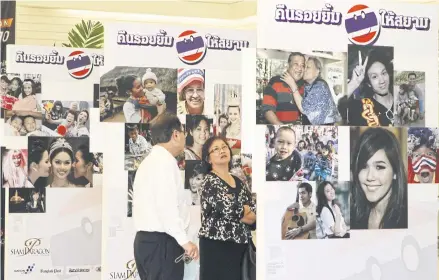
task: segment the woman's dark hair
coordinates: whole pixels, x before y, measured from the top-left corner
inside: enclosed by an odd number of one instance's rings
[[[78,147],[77,151],[80,151],[82,155],[82,159],[84,160],[85,164],[92,163],[93,165],[97,165],[96,164],[95,158],[93,153],[90,153],[89,148],[89,146],[85,144],[83,144]]]
[[[205,121],[209,129],[209,133],[210,135],[211,122],[213,122],[206,117],[207,116],[201,115],[186,115],[186,130],[187,134],[186,139],[186,146],[191,146],[195,143],[193,137],[190,132],[194,130],[199,126],[202,121]]]
[[[50,155],[50,162],[52,162],[55,156],[60,153],[62,152],[66,152],[70,157],[73,163],[75,158],[73,154],[73,151],[67,148],[62,147],[55,149]],[[57,138],[55,138],[52,142],[49,147],[51,147],[57,140]]]
[[[324,206],[325,208],[326,205],[333,215],[332,210],[329,206],[328,203],[328,201],[325,194],[325,188],[328,184],[329,185],[334,189],[335,192],[335,188],[334,186],[331,182],[327,181],[324,181],[320,183],[317,189],[317,198],[318,204],[316,208],[317,213],[320,215],[323,208]],[[335,204],[336,204],[335,200],[333,200],[331,206]]]
[[[221,114],[218,119],[218,126],[220,124],[221,120],[221,119],[225,119],[228,124],[228,118],[225,114]]]
[[[136,79],[138,79],[138,77],[134,75],[127,75],[125,76],[121,76],[116,79],[116,84],[119,94],[120,95],[124,95],[133,88],[133,84]]]
[[[16,91],[11,93],[13,96],[18,98],[21,92],[22,88],[22,81],[19,77],[15,77],[10,80],[11,85],[14,82],[12,81],[17,81],[18,85],[18,87]]]
[[[361,92],[363,93],[363,97],[368,98],[373,98],[374,92],[371,86],[369,77],[367,73],[370,68],[375,62],[379,62],[383,64],[389,76],[389,93],[392,93],[393,87],[393,64],[387,53],[381,49],[371,49],[368,53],[367,58],[368,56],[368,62],[365,68],[365,73],[361,88]]]
[[[367,162],[374,154],[380,150],[384,151],[391,165],[396,178],[391,182],[391,193],[386,210],[380,224],[380,228],[403,228],[407,226],[407,179],[406,170],[404,166],[399,143],[394,134],[386,129],[382,128],[368,128],[361,136],[352,155],[351,168],[353,176],[353,183],[351,201],[352,212],[351,212],[353,228],[360,229],[367,229],[370,212],[374,205],[369,202],[361,186],[359,179],[359,172],[366,166]]]
[[[37,139],[32,139],[32,141],[30,137],[29,141],[30,143],[28,154],[28,160],[29,168],[31,163],[34,163],[39,164],[41,161],[43,157],[44,152],[48,150],[47,149],[41,140]]]
[[[192,171],[192,176],[190,177],[194,177],[197,176],[201,174],[205,174],[205,167],[203,163],[204,162],[200,162],[200,163],[195,164]]]
[[[72,114],[74,116],[74,120],[76,120],[77,116],[77,112],[70,109],[67,111],[66,117],[68,114]]]
[[[212,145],[216,140],[220,140],[224,142],[224,144],[228,147],[230,154],[230,159],[228,167],[229,167],[229,171],[232,167],[232,151],[225,138],[220,136],[213,136],[208,139],[205,143],[202,148],[202,158],[204,162],[206,170],[206,172],[210,172],[212,170],[212,166],[209,162],[210,149]]]
[[[5,75],[2,75],[1,77],[1,81],[3,81],[9,84],[10,82],[9,78]]]
[[[31,83],[32,91],[30,95],[35,95],[36,93],[36,86],[35,82],[31,79],[24,79],[23,83],[22,92],[22,98],[25,98],[26,96],[24,92],[24,83],[28,83],[27,82]]]
[[[80,113],[84,112],[88,115],[87,116],[86,122],[87,122],[89,118],[89,114],[88,110],[84,109],[80,111],[76,116],[75,120],[77,121],[80,114]]]
[[[63,112],[63,108],[64,108],[61,101],[55,101],[53,106],[52,111],[57,112],[61,112],[61,113]],[[55,108],[58,106],[60,106],[60,110],[59,111]]]
[[[153,145],[163,143],[168,143],[171,139],[173,132],[176,131],[182,132],[182,125],[180,119],[174,114],[166,112],[157,117],[156,121],[150,128]]]

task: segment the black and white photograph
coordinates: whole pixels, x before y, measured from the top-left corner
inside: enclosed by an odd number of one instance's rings
[[[205,97],[205,70],[201,69],[193,69],[179,68],[178,70],[177,91],[178,95],[177,112],[176,110],[177,115],[202,115],[206,114]]]
[[[224,84],[216,84],[214,87],[214,109],[216,122],[214,125],[214,134],[219,135],[227,139],[228,144],[231,148],[234,155],[239,154],[241,147],[241,127],[242,119],[241,115],[242,107],[242,85]]]
[[[136,171],[128,171],[128,191],[127,210],[127,217],[132,217],[132,213],[133,201],[134,197],[133,196],[133,185],[136,173]]]
[[[7,149],[3,147],[1,148],[2,156],[2,184],[3,188],[28,188],[33,187],[28,181],[28,176],[27,163],[28,159],[27,150],[23,149]]]
[[[304,51],[287,51],[267,49],[257,49],[256,74],[256,124],[270,124],[275,125],[279,124],[328,125],[342,124],[346,123],[346,95],[347,89],[344,81],[346,73],[346,53],[340,52]]]
[[[46,213],[46,191],[45,187],[37,187],[33,188],[29,188],[11,189],[9,192],[9,213]]]
[[[125,170],[131,171],[135,171],[143,160],[150,152],[152,148],[151,134],[149,128],[149,124],[144,124],[126,123],[125,126]]]
[[[425,122],[424,118],[425,114],[425,72],[413,71],[394,71],[394,87],[393,91],[394,95],[395,126],[421,127],[425,127]]]
[[[266,131],[266,181],[315,181],[338,180],[338,128],[335,126],[290,126],[286,125],[282,126],[272,126],[268,125]]]
[[[93,103],[84,101],[70,101],[48,100],[43,100],[42,105],[44,110],[43,125],[45,127],[64,137],[90,137],[90,109],[93,108]]]
[[[23,111],[6,111],[4,120],[5,124],[4,128],[5,136],[60,136],[58,133],[50,129],[43,124],[43,115],[41,112]]]
[[[102,122],[142,123],[147,123],[154,122],[157,116],[167,111],[171,112],[175,114],[177,110],[177,69],[168,68],[128,67],[118,66],[102,75],[100,81],[100,100],[99,104],[100,112],[100,118]]]
[[[323,181],[318,183],[317,187],[316,226],[316,235],[317,239],[327,239],[350,238],[350,207],[349,203],[350,197],[350,186],[349,182]]]
[[[213,118],[208,116],[202,115],[186,115],[185,127],[186,133],[186,146],[184,150],[186,160],[201,160],[202,154],[202,148],[205,143],[213,134]]]
[[[353,126],[393,126],[395,123],[394,108],[394,68],[393,63],[394,55],[394,51],[393,47],[381,46],[370,46],[348,45],[348,78],[347,82],[348,112],[348,125]]]
[[[58,137],[29,137],[28,142],[28,171],[29,183],[35,187],[62,188],[82,187],[89,188],[93,187],[93,177],[95,166],[98,164],[94,157],[94,154],[90,152],[89,137],[74,137],[70,138]]]
[[[41,112],[41,105],[40,107],[42,91],[41,78],[41,74],[1,74],[0,90],[0,94],[2,101],[1,108],[7,110]]]
[[[185,165],[185,189],[189,190],[191,194],[191,205],[200,205],[200,196],[201,188],[206,172],[206,168],[202,160],[186,160]]]
[[[351,199],[350,203],[351,207],[351,229],[406,229],[408,226],[408,202],[407,198],[408,192],[407,171],[407,130],[399,128],[388,128],[376,127],[372,128],[364,127],[350,127],[351,151]]]

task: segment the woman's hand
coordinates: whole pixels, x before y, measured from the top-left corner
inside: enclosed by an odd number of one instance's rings
[[[283,72],[285,73],[281,76],[281,80],[288,84],[293,92],[297,90],[297,86],[296,82],[292,76],[287,72]]]
[[[366,58],[363,64],[362,60],[361,51],[358,51],[358,56],[359,62],[357,66],[353,70],[351,79],[349,83],[351,84],[352,83],[358,87],[363,81],[365,77],[366,68],[368,61],[368,55]]]

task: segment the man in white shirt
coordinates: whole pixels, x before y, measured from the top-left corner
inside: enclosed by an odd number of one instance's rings
[[[175,157],[184,152],[185,142],[185,134],[181,123],[176,115],[165,113],[158,117],[151,129],[152,139],[155,144],[150,153],[140,165],[137,171],[133,186],[134,197],[133,202],[133,220],[137,232],[134,242],[134,255],[139,275],[141,280],[182,280],[184,276],[184,261],[178,261],[183,254],[192,259],[198,259],[198,248],[189,239],[186,231],[189,226],[189,210],[185,199],[184,186]]]
[[[152,145],[146,141],[146,139],[141,135],[139,135],[137,125],[127,125],[128,130],[129,142],[129,150],[131,154],[141,156],[147,156],[152,148]]]

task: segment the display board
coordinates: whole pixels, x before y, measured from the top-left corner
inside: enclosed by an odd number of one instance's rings
[[[258,4],[257,49],[243,50],[243,91],[255,92],[257,96],[247,97],[254,113],[246,116],[245,123],[253,123],[253,150],[266,152],[253,154],[254,169],[267,171],[254,173],[254,186],[258,189],[259,211],[265,213],[258,222],[260,247],[258,253],[258,275],[264,279],[375,279],[437,279],[437,235],[436,231],[437,215],[437,167],[438,88],[437,55],[438,50],[437,15],[435,6],[388,3],[373,1],[355,3],[344,1],[296,1],[292,2],[260,0]],[[292,215],[294,209],[300,209],[298,217]]]
[[[99,81],[99,67],[103,66],[103,54],[101,50],[91,50],[55,47],[45,47],[8,45],[7,54],[8,65],[6,74],[1,77],[8,83],[2,98],[3,119],[0,128],[4,136],[2,144],[2,185],[7,199],[6,208],[6,232],[10,232],[13,238],[6,238],[6,279],[55,279],[76,277],[78,279],[99,279],[101,274],[102,194],[103,158],[99,144],[92,140],[96,132],[93,123],[99,124],[98,110],[94,108],[94,84]]]
[[[100,90],[101,133],[100,139],[106,143],[104,154],[111,155],[111,163],[106,164],[106,172],[112,176],[104,176],[104,212],[108,214],[104,220],[103,240],[105,251],[103,262],[103,273],[107,279],[138,279],[133,252],[133,244],[135,232],[131,215],[133,196],[132,186],[138,166],[151,150],[150,122],[164,110],[178,115],[186,130],[186,147],[184,155],[178,159],[187,196],[191,221],[188,233],[192,241],[197,243],[200,224],[199,190],[204,174],[201,170],[201,147],[211,135],[225,135],[233,152],[233,165],[232,172],[251,185],[251,149],[245,145],[251,136],[244,133],[243,115],[249,112],[242,100],[241,73],[242,49],[255,47],[255,33],[248,31],[221,29],[198,29],[148,24],[117,24],[105,25],[105,67],[101,69]],[[194,261],[185,267],[185,279],[198,279],[199,263]]]

